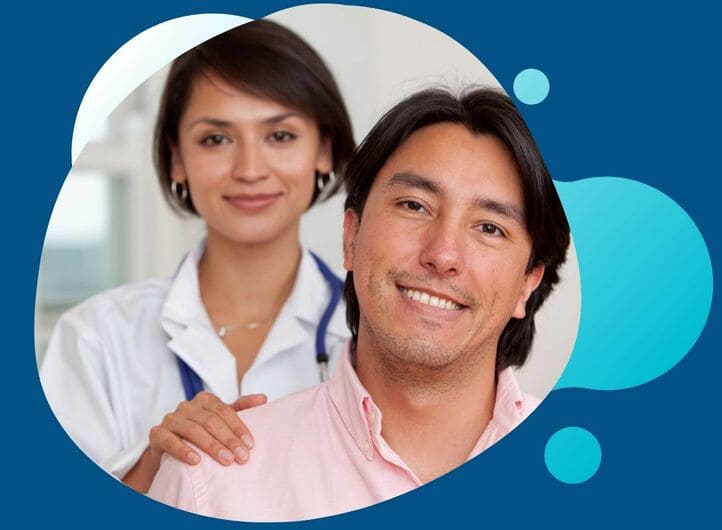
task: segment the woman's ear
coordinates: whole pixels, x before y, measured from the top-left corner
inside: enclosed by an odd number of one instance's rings
[[[321,137],[319,147],[316,164],[316,169],[319,174],[326,175],[330,173],[333,169],[333,158],[332,143],[330,137]]]
[[[174,144],[168,144],[171,152],[170,175],[172,180],[179,183],[185,183],[187,179],[187,175],[185,169],[179,150]]]

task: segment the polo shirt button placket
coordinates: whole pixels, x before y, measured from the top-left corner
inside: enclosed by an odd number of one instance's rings
[[[366,441],[364,444],[364,448],[363,449],[366,456],[368,460],[372,460],[373,458],[373,452],[372,445],[370,441]]]

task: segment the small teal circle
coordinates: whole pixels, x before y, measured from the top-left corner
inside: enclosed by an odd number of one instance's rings
[[[532,68],[523,70],[517,74],[513,83],[513,90],[516,97],[522,102],[528,105],[535,105],[545,100],[549,93],[550,85],[548,78],[543,72],[537,69]]]
[[[546,444],[544,456],[546,465],[551,474],[560,481],[570,484],[577,484],[587,481],[597,472],[601,462],[602,453],[600,444],[594,435],[585,429],[577,427],[567,427],[558,431],[551,436]]]

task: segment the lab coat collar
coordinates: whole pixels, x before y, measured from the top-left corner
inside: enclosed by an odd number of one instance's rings
[[[295,284],[286,304],[289,314],[306,324],[311,326],[315,329],[327,307],[331,297],[331,288],[321,272],[309,250],[302,248],[302,255]],[[342,338],[348,337],[349,333],[345,320],[345,311],[336,311],[328,324],[328,332],[337,335]]]
[[[207,389],[228,403],[238,398],[239,390],[236,380],[235,360],[213,328],[201,300],[198,279],[198,264],[205,250],[205,241],[201,241],[183,260],[174,277],[162,313],[162,326],[170,338],[168,345],[171,350],[189,365],[203,380]],[[273,324],[265,341],[250,368],[249,372],[272,357],[315,338],[317,326],[330,300],[331,290],[309,251],[303,249],[296,280],[290,295]],[[349,333],[345,321],[345,311],[336,310],[329,323],[327,333],[346,339]]]
[[[260,351],[250,369],[266,361],[278,353],[298,346],[306,341],[314,340],[318,324],[329,303],[331,296],[331,288],[323,276],[311,254],[307,249],[302,249],[301,259],[295,282],[291,292],[274,323]],[[345,320],[345,312],[336,310],[329,322],[327,333],[335,335],[342,339],[348,337],[349,333]]]
[[[207,390],[215,394],[225,402],[230,402],[238,398],[238,388],[236,374],[235,360],[216,333],[209,319],[201,300],[198,281],[198,264],[205,250],[205,240],[201,242],[185,256],[174,276],[163,307],[161,318],[162,327],[169,336],[168,347],[194,370],[203,381]]]

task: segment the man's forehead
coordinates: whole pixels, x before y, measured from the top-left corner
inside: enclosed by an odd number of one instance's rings
[[[523,189],[516,162],[504,143],[492,134],[472,132],[462,125],[445,121],[419,129],[413,133],[390,155],[377,174],[374,183],[374,187],[422,187],[431,192],[457,192],[471,196],[479,194],[512,203],[523,213]]]

